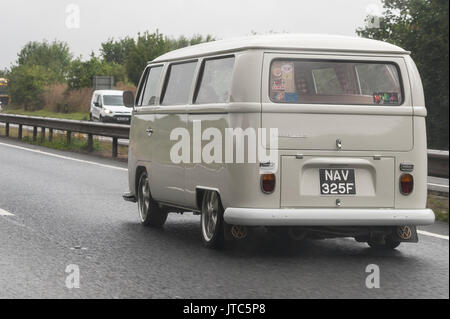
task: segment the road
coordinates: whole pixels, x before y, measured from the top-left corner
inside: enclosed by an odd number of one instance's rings
[[[350,239],[308,241],[288,247],[266,236],[262,230],[246,241],[223,251],[210,251],[201,246],[199,217],[190,214],[170,215],[163,230],[152,230],[141,226],[138,220],[135,204],[124,202],[120,196],[127,187],[127,173],[125,164],[110,160],[40,148],[7,139],[0,139],[0,298],[432,298],[449,298],[449,255],[448,224],[439,223],[423,229],[419,244],[403,244],[397,251],[385,252],[372,251],[363,244]],[[366,266],[374,263],[380,267],[380,289],[366,289]],[[77,265],[81,273],[80,288],[68,289],[65,283],[67,265]]]

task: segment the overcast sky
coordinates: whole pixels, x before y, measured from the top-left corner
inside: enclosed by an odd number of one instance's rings
[[[218,38],[223,38],[248,35],[252,32],[265,33],[270,31],[296,33],[322,33],[348,35],[355,35],[355,28],[362,26],[368,10],[381,9],[381,0],[205,0],[91,0],[74,0],[70,1],[52,0],[0,0],[1,39],[0,44],[0,68],[9,67],[16,59],[17,54],[28,41],[61,40],[68,43],[74,55],[86,57],[93,51],[98,52],[101,43],[109,38],[119,38],[127,36],[135,37],[138,32],[160,30],[163,34],[172,36],[200,34],[210,34]],[[79,28],[77,28],[76,13],[70,3],[79,7]]]

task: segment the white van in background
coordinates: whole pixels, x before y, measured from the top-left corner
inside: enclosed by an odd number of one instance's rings
[[[132,110],[128,108],[123,105],[123,91],[119,90],[95,90],[93,94],[91,101],[90,112],[90,120],[94,121],[107,122],[113,122],[129,124],[131,118]]]

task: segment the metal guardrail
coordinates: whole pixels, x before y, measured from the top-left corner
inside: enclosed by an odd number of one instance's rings
[[[79,121],[73,120],[38,117],[20,115],[4,114],[0,114],[0,122],[6,123],[6,136],[9,136],[9,124],[15,124],[19,125],[18,139],[22,139],[22,126],[33,126],[33,141],[37,141],[37,128],[41,126],[41,138],[45,138],[46,129],[50,130],[48,137],[51,141],[54,129],[64,131],[66,130],[67,142],[70,143],[72,132],[88,134],[88,149],[93,150],[93,135],[100,136],[112,137],[113,141],[112,156],[117,158],[118,144],[118,139],[129,139],[129,133],[130,129],[129,125],[115,124],[86,121]],[[428,150],[428,175],[431,176],[449,178],[449,152],[438,150]]]
[[[428,175],[437,177],[448,178],[449,176],[449,151],[434,150],[428,149]]]
[[[117,158],[118,152],[118,139],[129,139],[130,126],[128,125],[82,121],[62,119],[6,114],[0,114],[0,122],[5,123],[5,136],[10,137],[10,124],[14,124],[18,125],[18,131],[17,138],[21,140],[23,133],[23,126],[28,126],[33,127],[33,141],[37,141],[38,130],[39,126],[41,128],[40,133],[41,139],[46,139],[46,132],[48,129],[48,138],[51,142],[53,138],[53,130],[58,130],[66,132],[67,143],[70,145],[72,133],[82,133],[88,135],[88,151],[93,151],[93,136],[103,136],[112,138],[112,156]]]

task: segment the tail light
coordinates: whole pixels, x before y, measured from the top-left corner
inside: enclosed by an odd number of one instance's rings
[[[412,193],[414,186],[414,180],[412,175],[410,174],[402,174],[400,178],[400,192],[404,195],[408,195],[411,193]]]
[[[275,189],[276,179],[274,174],[264,174],[262,175],[261,176],[261,188],[263,192],[264,193],[268,194],[273,193],[274,189]]]

